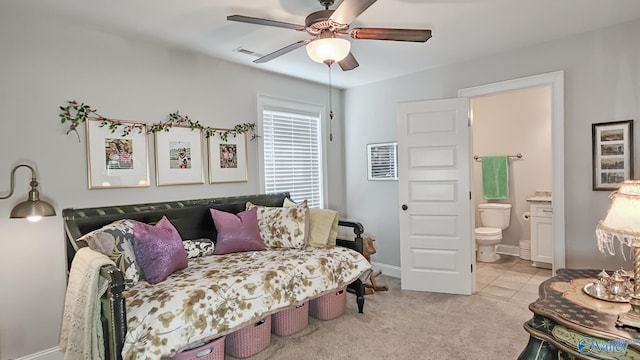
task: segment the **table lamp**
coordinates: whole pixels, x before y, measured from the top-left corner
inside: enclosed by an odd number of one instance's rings
[[[628,326],[640,328],[640,181],[629,180],[620,184],[619,188],[610,195],[611,200],[611,204],[605,219],[599,222],[596,228],[596,234],[599,249],[602,253],[606,250],[612,255],[614,251],[613,246],[616,239],[622,244],[633,248],[634,272],[634,290],[630,301],[631,309],[626,313],[619,315],[616,324],[619,326]]]

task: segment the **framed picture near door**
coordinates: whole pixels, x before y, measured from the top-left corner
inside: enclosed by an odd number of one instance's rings
[[[610,191],[616,189],[619,183],[633,178],[633,120],[622,121],[592,124],[593,179],[593,190],[597,190]]]
[[[397,142],[388,142],[386,143],[376,143],[367,145],[367,168],[368,180],[398,180],[397,157],[398,147]]]

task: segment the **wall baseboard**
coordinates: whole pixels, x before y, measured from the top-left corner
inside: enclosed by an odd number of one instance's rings
[[[13,360],[63,360],[64,355],[57,346],[52,348],[48,349],[32,354],[21,357]]]
[[[376,262],[372,262],[373,267],[375,271],[381,271],[384,275],[396,278],[401,278],[401,268],[397,266],[390,265]],[[497,247],[496,252],[500,254],[515,256],[520,257],[520,250],[519,246],[509,245],[505,245],[499,244]]]
[[[384,264],[382,263],[372,262],[373,267],[375,272],[376,271],[381,271],[384,275],[396,278],[401,278],[401,271],[400,267]]]
[[[505,245],[499,244],[496,249],[496,253],[514,256],[520,256],[520,250],[519,246],[509,245]]]

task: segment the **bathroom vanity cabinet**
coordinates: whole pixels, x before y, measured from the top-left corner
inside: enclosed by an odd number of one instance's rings
[[[544,265],[539,263],[551,264],[553,260],[552,227],[552,207],[551,203],[539,202],[532,202],[530,206],[531,255],[531,259],[534,263],[535,266]]]

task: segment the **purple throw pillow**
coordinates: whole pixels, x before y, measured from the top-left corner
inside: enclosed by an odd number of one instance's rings
[[[150,284],[156,284],[164,280],[174,272],[183,269],[187,267],[187,255],[182,243],[182,239],[175,228],[164,215],[161,220],[156,223],[155,226],[136,221],[134,223],[134,251],[144,277]]]
[[[211,213],[217,232],[217,238],[213,253],[219,255],[237,252],[256,251],[262,251],[266,249],[261,238],[257,220],[257,207],[235,214],[214,209],[210,209]]]

